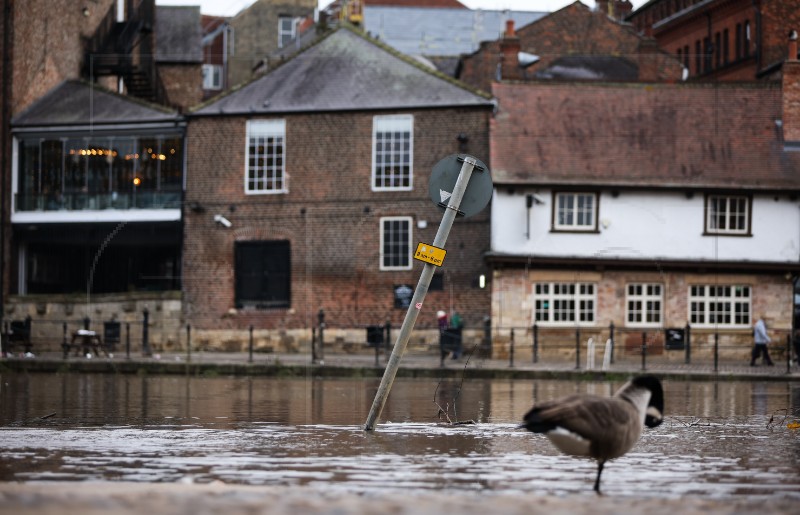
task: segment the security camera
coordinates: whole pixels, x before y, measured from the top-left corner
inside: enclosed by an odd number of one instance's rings
[[[214,215],[214,221],[219,224],[227,228],[231,228],[232,224],[228,219],[223,216],[219,214],[215,214],[217,215]]]

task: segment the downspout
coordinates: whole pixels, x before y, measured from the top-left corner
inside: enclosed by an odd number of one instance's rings
[[[12,66],[11,49],[13,42],[13,26],[12,22],[13,10],[13,0],[3,0],[3,53],[2,58],[3,62],[2,83],[0,87],[2,91],[2,104],[0,118],[0,319],[5,315],[6,283],[5,279],[6,267],[5,255],[6,251],[6,200],[9,154],[11,96],[12,98]]]
[[[758,37],[752,39],[755,41],[756,49],[755,48],[757,65],[756,72],[757,73],[762,70],[762,63],[763,57],[762,46],[761,44],[763,40],[762,27],[762,17],[760,9],[760,0],[753,0],[752,4],[754,9],[755,23],[755,30]]]

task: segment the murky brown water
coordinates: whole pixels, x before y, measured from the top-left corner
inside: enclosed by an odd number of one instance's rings
[[[0,378],[0,481],[50,481],[118,480],[148,482],[221,482],[260,485],[307,485],[331,491],[342,490],[369,493],[386,491],[433,490],[524,492],[561,495],[591,490],[595,463],[560,455],[545,438],[516,428],[532,402],[580,391],[609,395],[621,384],[560,381],[469,381],[396,380],[376,431],[361,430],[380,380],[162,377],[66,374],[58,375],[3,374]],[[792,497],[800,500],[800,431],[786,426],[800,415],[800,383],[673,382],[665,385],[667,420],[660,427],[646,432],[632,452],[606,466],[602,489],[618,495],[645,497],[678,497],[689,494],[719,499]],[[452,425],[436,413],[441,406],[452,421],[474,420],[476,424]]]

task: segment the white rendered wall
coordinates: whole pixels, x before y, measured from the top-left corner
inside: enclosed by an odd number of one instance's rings
[[[495,189],[492,201],[491,234],[491,250],[496,253],[524,256],[672,260],[776,262],[797,262],[800,258],[800,205],[784,195],[754,196],[752,204],[752,236],[704,236],[704,194],[696,194],[689,199],[684,192],[643,192],[621,191],[616,197],[607,192],[599,194],[598,233],[583,233],[551,232],[552,190],[536,189],[535,196],[544,203],[535,203],[529,211],[526,207],[526,192],[518,189],[513,195],[504,188]],[[526,235],[528,213],[530,213],[530,236]]]

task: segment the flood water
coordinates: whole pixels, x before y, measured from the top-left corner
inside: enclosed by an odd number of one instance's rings
[[[610,396],[622,383],[543,380],[396,380],[375,431],[366,432],[362,429],[380,380],[374,379],[140,376],[88,374],[5,374],[0,375],[0,481],[55,481],[214,482],[255,485],[307,486],[323,490],[364,493],[433,490],[563,495],[592,492],[596,463],[560,455],[544,437],[516,428],[532,403],[579,391]],[[647,431],[632,452],[606,465],[602,486],[605,493],[633,497],[678,497],[690,495],[719,499],[800,498],[800,430],[789,427],[800,418],[800,382],[665,382],[666,419],[660,427]]]

